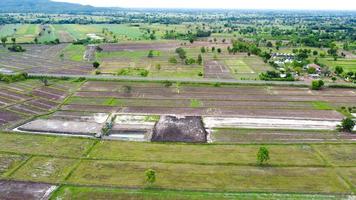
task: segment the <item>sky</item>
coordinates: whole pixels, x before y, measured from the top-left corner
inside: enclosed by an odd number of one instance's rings
[[[136,8],[213,8],[256,9],[297,9],[320,10],[356,10],[356,0],[53,0],[56,1],[78,3],[86,5],[98,6],[103,7],[113,7]]]

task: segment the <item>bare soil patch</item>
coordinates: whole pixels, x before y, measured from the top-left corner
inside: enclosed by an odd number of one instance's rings
[[[49,199],[50,195],[54,190],[56,186],[48,184],[40,183],[27,182],[13,181],[4,181],[0,180],[0,199],[5,200],[37,200],[42,199],[40,200],[45,200]]]

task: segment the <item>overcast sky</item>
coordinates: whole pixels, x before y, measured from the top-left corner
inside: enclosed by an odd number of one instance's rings
[[[54,0],[57,1],[79,3],[87,5],[99,6],[116,7],[139,8],[227,8],[250,9],[298,9],[327,10],[356,10],[356,0]]]

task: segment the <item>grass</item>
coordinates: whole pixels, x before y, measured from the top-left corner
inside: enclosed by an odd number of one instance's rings
[[[197,108],[203,106],[203,103],[200,101],[196,99],[191,99],[190,102],[190,107],[195,108]]]
[[[27,156],[19,155],[6,154],[0,153],[0,177],[4,173],[12,169],[23,161],[27,158]]]
[[[227,200],[262,200],[260,199],[278,200],[282,199],[287,200],[300,200],[304,199],[323,200],[347,200],[349,197],[338,195],[321,195],[299,194],[282,194],[260,193],[220,193],[198,192],[179,191],[159,190],[135,190],[121,189],[98,187],[82,187],[68,186],[64,186],[57,190],[51,198],[52,200],[59,199],[65,200],[74,199],[105,199],[128,200],[126,199],[135,200],[163,200],[167,199],[174,200],[214,200],[218,199]]]
[[[69,173],[73,165],[75,164],[76,160],[72,159],[48,158],[50,157],[33,157],[23,166],[14,173],[11,177],[12,179],[21,180],[25,180],[43,182],[58,183],[64,180],[64,179]]]
[[[244,145],[240,146],[230,145],[195,145],[173,144],[168,145],[160,144],[125,142],[120,142],[100,141],[94,148],[89,155],[90,158],[99,159],[107,159],[131,161],[160,162],[185,163],[204,164],[224,164],[247,165],[256,165],[256,155],[260,145]],[[319,158],[309,145],[269,145],[265,146],[269,149],[271,155],[270,165],[290,165],[303,166],[307,165],[316,166],[321,166],[325,164]],[[288,155],[294,155],[293,159]]]
[[[55,137],[26,134],[14,134],[0,133],[0,151],[5,152],[23,154],[50,155],[48,156],[58,156],[77,157],[81,156],[94,144],[94,140],[85,140],[78,138]]]
[[[349,180],[352,185],[354,191],[356,191],[356,169],[355,167],[351,167],[349,168],[340,168],[339,170],[342,175],[348,180]]]
[[[62,51],[63,55],[70,60],[74,61],[78,61],[78,62],[83,60],[83,56],[86,49],[86,47],[82,45],[76,45],[70,44]]]
[[[320,101],[316,101],[312,102],[313,107],[318,110],[333,110],[333,108],[329,103]]]
[[[234,60],[232,59],[230,60],[225,60],[225,64],[233,71],[233,73],[237,74],[242,73],[256,73],[242,60],[238,59]]]
[[[54,25],[49,25],[47,29],[45,30],[47,31],[42,32],[42,34],[40,38],[39,36],[39,41],[40,43],[49,42],[53,41],[58,38],[56,34],[55,29],[53,26]],[[49,30],[50,32],[50,33],[48,32]]]
[[[321,63],[325,64],[330,67],[334,70],[336,66],[340,66],[343,67],[344,71],[347,72],[351,71],[355,72],[356,70],[356,59],[339,59],[336,61],[335,62],[333,58],[323,58],[319,59]]]
[[[300,130],[289,130],[257,129],[250,129],[228,128],[224,129],[214,129],[214,130],[211,136],[212,140],[217,143],[283,143],[287,141],[292,142],[309,142],[315,139],[322,139],[326,140],[333,141],[337,140],[337,131],[322,131]]]
[[[9,24],[1,27],[0,36],[1,37],[8,37],[8,39],[7,43],[11,43],[11,37],[15,37],[16,38],[16,42],[21,43],[30,43],[34,41],[34,39],[38,34],[40,30],[39,29],[39,25],[33,24]],[[13,30],[16,29],[16,32]]]
[[[146,51],[142,50],[138,50],[136,51],[125,51],[107,52],[98,52],[96,55],[98,60],[101,60],[105,58],[125,58],[134,60],[138,60],[138,59],[147,57],[149,52],[148,50]],[[160,52],[158,51],[153,51],[153,55],[156,56],[160,55]]]
[[[116,35],[118,41],[137,40],[143,39],[143,35],[139,28],[137,27],[130,26],[126,24],[92,24],[88,25],[70,24],[66,24],[62,25],[57,25],[55,26],[57,30],[63,31],[67,32],[76,39],[85,39],[89,33],[94,33],[98,35],[103,36],[109,39],[113,39],[111,35],[106,35],[102,33],[103,28],[107,28],[109,31],[113,32],[114,35]]]
[[[3,173],[9,179],[44,182],[77,186],[94,185],[98,187],[125,187],[146,188],[144,171],[151,168],[157,171],[157,182],[153,184],[152,188],[176,190],[199,190],[219,192],[270,192],[305,193],[338,193],[347,194],[351,192],[348,183],[354,183],[355,158],[352,154],[354,144],[316,144],[308,145],[304,144],[274,145],[263,144],[269,149],[271,159],[268,165],[262,167],[256,165],[256,154],[260,145],[211,145],[173,144],[145,143],[110,141],[99,141],[94,145],[95,140],[83,138],[49,137],[51,136],[0,133],[0,164]],[[86,191],[79,193],[63,193],[64,186],[54,195],[69,195],[63,199],[70,199],[72,195],[98,195],[106,199],[115,199],[116,192],[94,187],[91,194]],[[199,195],[192,194],[182,199],[198,199],[204,197],[214,199],[216,194],[204,193]],[[329,151],[337,151],[347,156],[342,157],[330,156],[325,156]],[[342,160],[349,162],[347,169],[337,166],[343,166]],[[180,194],[173,193],[169,194],[180,199]],[[146,198],[156,199],[154,193]],[[251,193],[252,197],[258,197]],[[126,197],[132,197],[128,193]],[[133,195],[133,200],[137,197]],[[330,163],[335,166],[327,165]]]
[[[184,190],[203,190],[226,191],[237,191],[299,192],[346,193],[351,191],[348,187],[331,168],[298,167],[276,168],[267,167],[221,166],[182,164],[155,163],[141,162],[96,161],[82,161],[78,167],[67,181],[71,184],[90,185],[98,185],[124,187],[146,187],[144,182],[145,178],[144,172],[148,169],[154,169],[157,173],[157,181],[152,187],[162,188]]]
[[[356,146],[356,144],[341,144],[339,145],[314,145],[315,148],[332,164],[336,166],[354,166],[355,164],[356,156],[355,152]]]

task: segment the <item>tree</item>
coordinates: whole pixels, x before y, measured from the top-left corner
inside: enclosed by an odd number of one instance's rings
[[[6,47],[7,37],[2,37],[1,40],[3,47]]]
[[[198,55],[197,63],[200,65],[202,65],[203,60],[201,54]]]
[[[267,43],[267,47],[273,47],[273,45],[271,41],[268,41]]]
[[[154,183],[156,180],[156,171],[152,169],[149,169],[145,171],[146,181],[146,183],[150,184],[150,185]]]
[[[153,50],[150,50],[148,54],[148,58],[153,58],[154,57],[153,52]]]
[[[335,71],[335,73],[339,75],[343,73],[344,70],[343,69],[341,66],[336,66]]]
[[[260,147],[260,148],[257,154],[257,163],[260,165],[262,165],[270,159],[269,154],[269,152],[267,148],[265,147]]]
[[[189,41],[192,45],[194,42],[194,38],[192,36],[189,40]]]
[[[201,53],[205,53],[206,51],[205,47],[201,47],[201,51],[200,49]]]
[[[353,118],[346,118],[342,120],[341,125],[338,126],[339,130],[341,131],[352,132],[354,127],[355,127],[355,122],[351,119]]]
[[[35,38],[34,39],[35,44],[38,44],[38,38],[37,37]]]
[[[308,71],[308,74],[315,74],[316,72],[316,68],[312,67],[309,67],[307,71]]]
[[[312,90],[318,90],[322,89],[323,85],[324,87],[324,82],[321,80],[313,80],[312,83],[312,87],[311,85]]]
[[[215,47],[212,47],[212,52],[215,52]]]
[[[15,44],[16,42],[16,38],[12,37],[14,38],[11,38],[12,43]]]
[[[46,78],[42,78],[41,81],[44,85],[45,86],[49,86],[48,79]]]
[[[335,77],[333,77],[331,78],[334,83],[337,79],[336,77]]]
[[[95,61],[94,63],[93,61],[93,66],[95,69],[99,68],[100,64],[99,62]]]
[[[179,47],[181,48],[178,48],[177,47],[176,52],[179,56],[179,57],[182,61],[186,59],[186,52],[183,48]]]
[[[223,52],[222,51],[221,48],[218,48],[217,51],[219,53]]]

